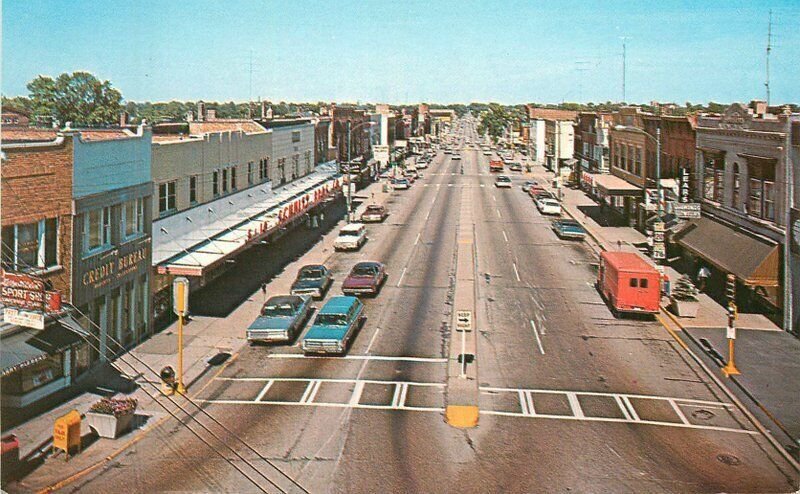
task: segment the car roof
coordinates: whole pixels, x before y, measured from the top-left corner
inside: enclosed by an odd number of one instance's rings
[[[341,231],[357,231],[363,227],[364,225],[361,223],[351,223],[346,225],[341,228]]]
[[[300,268],[300,271],[312,270],[317,269],[326,269],[325,265],[319,264],[310,264],[304,266]]]
[[[377,267],[381,266],[381,263],[377,261],[362,261],[354,265],[354,268],[359,267]]]
[[[266,301],[264,305],[282,305],[289,304],[294,305],[298,304],[302,301],[301,297],[293,295],[280,295],[271,297]]]
[[[352,306],[358,303],[358,299],[356,297],[348,296],[337,296],[332,298],[319,310],[319,314],[339,314],[348,312]]]

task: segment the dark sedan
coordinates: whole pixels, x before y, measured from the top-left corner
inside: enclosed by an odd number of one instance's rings
[[[369,261],[365,262],[360,262],[355,265],[343,283],[342,290],[344,294],[351,295],[377,295],[379,292],[387,276],[384,265],[380,262]]]
[[[322,299],[333,281],[331,273],[324,265],[306,265],[299,270],[296,278],[291,287],[291,295],[310,295],[316,299]]]

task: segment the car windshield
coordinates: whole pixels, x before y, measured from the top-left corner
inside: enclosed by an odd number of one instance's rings
[[[292,305],[288,304],[273,304],[264,306],[262,310],[262,316],[271,317],[289,317],[294,315],[294,309]]]
[[[510,178],[503,176],[499,177],[498,176],[498,181],[501,182],[510,182]]]
[[[319,279],[323,277],[323,272],[321,269],[316,268],[312,269],[308,269],[301,271],[299,278],[306,280],[314,280]]]
[[[343,237],[358,237],[359,235],[359,231],[355,230],[342,230],[339,235]]]
[[[316,319],[316,324],[323,325],[331,325],[342,326],[347,324],[346,315],[342,314],[320,314]]]
[[[367,207],[367,211],[372,212],[379,212],[382,210],[382,206],[372,205]]]
[[[373,276],[376,272],[377,268],[373,266],[356,266],[352,271],[351,275],[356,276]]]

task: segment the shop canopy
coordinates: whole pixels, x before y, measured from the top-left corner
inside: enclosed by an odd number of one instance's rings
[[[689,221],[686,226],[673,236],[673,240],[683,247],[723,272],[734,274],[743,283],[751,286],[774,287],[779,286],[779,276],[780,254],[779,246],[750,236],[705,217]]]
[[[57,354],[82,340],[81,336],[64,326],[59,322],[54,322],[43,330],[29,329],[23,329],[16,333],[2,338],[0,342],[0,373],[3,377],[37,363],[51,355]]]
[[[623,179],[611,174],[599,174],[594,177],[594,185],[598,188],[601,195],[608,196],[642,196],[642,188],[630,183]]]

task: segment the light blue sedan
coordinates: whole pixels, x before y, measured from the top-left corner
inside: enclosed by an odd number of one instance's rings
[[[263,342],[288,342],[292,340],[301,332],[311,313],[311,297],[307,295],[272,296],[263,306],[260,314],[247,330],[247,340],[252,343]]]

